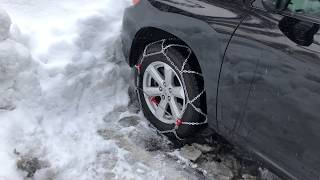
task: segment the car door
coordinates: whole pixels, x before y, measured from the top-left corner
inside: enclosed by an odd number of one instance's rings
[[[320,34],[319,30],[320,14],[320,0],[291,0],[288,6],[284,11],[277,13],[267,11],[261,0],[255,0],[252,5],[252,10],[238,29],[229,45],[224,62],[220,81],[218,112],[221,122],[226,122],[227,135],[244,140],[247,147],[269,163],[280,170],[293,179],[308,179],[313,180],[320,179]]]

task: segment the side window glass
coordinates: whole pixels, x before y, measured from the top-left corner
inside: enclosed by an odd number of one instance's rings
[[[295,13],[300,14],[313,16],[318,17],[320,18],[320,0],[290,0],[287,10],[288,10]]]

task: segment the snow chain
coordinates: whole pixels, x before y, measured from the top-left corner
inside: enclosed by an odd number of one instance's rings
[[[136,65],[135,66],[140,75],[140,71],[142,64],[146,57],[148,57],[159,54],[163,54],[166,58],[169,63],[178,71],[182,79],[183,87],[186,94],[187,101],[186,105],[182,111],[181,116],[182,117],[174,117],[176,118],[176,122],[171,124],[175,124],[175,125],[174,129],[162,131],[157,130],[158,132],[162,134],[173,133],[178,140],[183,140],[183,138],[180,138],[177,133],[177,129],[178,129],[180,125],[184,125],[197,126],[203,125],[208,123],[208,119],[207,114],[204,113],[200,108],[196,107],[193,103],[201,97],[206,91],[204,88],[202,92],[201,92],[195,97],[191,99],[186,88],[183,74],[195,74],[200,76],[203,77],[201,73],[194,71],[189,70],[185,70],[185,67],[188,62],[190,57],[191,57],[192,53],[191,49],[187,46],[176,44],[172,44],[165,46],[166,39],[165,39],[151,43],[144,48],[143,56],[138,64]],[[171,47],[177,47],[186,48],[188,52],[188,56],[187,57],[184,61],[181,69],[180,69],[174,64],[170,58],[166,53],[166,50]],[[185,122],[181,119],[186,110],[189,104],[190,105],[191,105],[195,111],[205,117],[205,120],[202,122]],[[162,50],[161,51],[148,54],[147,53],[148,48],[152,45],[157,44],[157,43],[161,43]],[[137,92],[141,91],[148,96],[151,97],[146,93],[139,86],[140,79],[138,79],[136,84]],[[165,110],[164,109],[165,113],[169,113]],[[137,77],[140,78],[140,76]]]

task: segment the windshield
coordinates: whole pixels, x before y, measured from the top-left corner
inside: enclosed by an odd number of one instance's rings
[[[291,0],[288,6],[288,10],[292,11],[293,12],[299,13],[307,15],[314,15],[320,17],[320,0]]]

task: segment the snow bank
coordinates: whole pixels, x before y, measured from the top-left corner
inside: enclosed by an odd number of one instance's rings
[[[39,95],[40,91],[40,86],[37,77],[35,69],[36,65],[32,59],[31,55],[29,51],[24,45],[9,38],[10,34],[9,32],[10,30],[11,20],[8,14],[4,10],[0,10],[0,22],[1,26],[0,31],[0,35],[2,38],[0,41],[0,82],[1,80],[0,89],[0,109],[9,109],[13,110],[15,105],[13,101],[32,98]]]
[[[24,113],[21,109],[16,109],[19,103],[27,101],[29,105],[34,103],[29,101],[36,97],[40,96],[41,90],[35,69],[36,65],[33,61],[29,51],[25,46],[9,38],[10,34],[9,34],[11,22],[10,18],[6,12],[0,9],[0,22],[1,26],[0,31],[0,102],[0,121],[2,126],[0,132],[0,157],[2,165],[0,172],[0,179],[20,179],[18,174],[16,172],[16,158],[14,154],[13,138],[11,137],[17,138],[15,133],[21,132],[19,128],[27,128],[31,126],[23,120],[28,118],[28,114]]]
[[[129,4],[130,0],[115,1],[109,0],[68,0],[62,1],[40,0],[0,0],[0,4],[9,12],[13,24],[9,33],[11,19],[4,11],[0,11],[1,34],[0,49],[0,174],[0,180],[18,180],[23,179],[27,176],[34,176],[34,180],[57,180],[141,179],[196,179],[194,175],[185,172],[163,154],[148,152],[144,146],[160,146],[163,142],[151,128],[143,121],[139,115],[129,113],[127,106],[129,99],[127,91],[130,78],[129,68],[124,61],[119,40],[119,36],[123,11]],[[151,138],[155,143],[148,145]]]
[[[113,142],[106,141],[97,133],[97,129],[104,124],[103,119],[104,115],[110,112],[116,106],[125,106],[128,102],[127,87],[128,74],[127,76],[128,67],[124,65],[122,57],[114,47],[114,42],[119,43],[116,39],[120,26],[119,19],[126,2],[119,3],[119,8],[115,8],[110,12],[110,3],[100,1],[99,3],[86,3],[92,5],[87,10],[77,7],[78,12],[74,12],[75,4],[78,6],[78,2],[69,1],[56,5],[62,5],[61,9],[50,9],[54,14],[50,16],[40,17],[47,21],[51,20],[55,27],[50,24],[43,26],[43,20],[35,18],[35,14],[24,14],[23,19],[20,13],[25,11],[24,6],[18,11],[17,4],[11,2],[6,4],[9,10],[13,11],[13,22],[22,22],[21,31],[16,24],[13,32],[9,35],[10,24],[4,29],[1,35],[7,39],[0,42],[0,65],[1,93],[0,97],[2,105],[0,120],[2,126],[0,136],[0,158],[2,163],[6,161],[7,166],[0,168],[0,179],[22,179],[27,173],[17,169],[16,162],[24,158],[36,158],[47,164],[34,174],[35,179],[104,179],[104,174],[107,170],[98,155],[109,151],[114,152],[113,156],[122,158],[124,152]],[[2,11],[1,21],[10,22],[9,16]],[[43,3],[30,1],[38,7],[42,4],[46,9],[49,2]],[[25,41],[18,42],[22,36],[29,36],[29,42]],[[67,28],[56,25],[58,18],[61,24],[69,24]],[[20,43],[29,44],[34,58],[30,54],[29,49]],[[26,21],[33,26],[27,27]],[[111,13],[117,13],[118,19]]]
[[[0,8],[0,25],[1,23],[0,30],[0,41],[7,39],[9,37],[9,33],[11,24],[11,20],[9,16],[6,11],[5,11]]]

